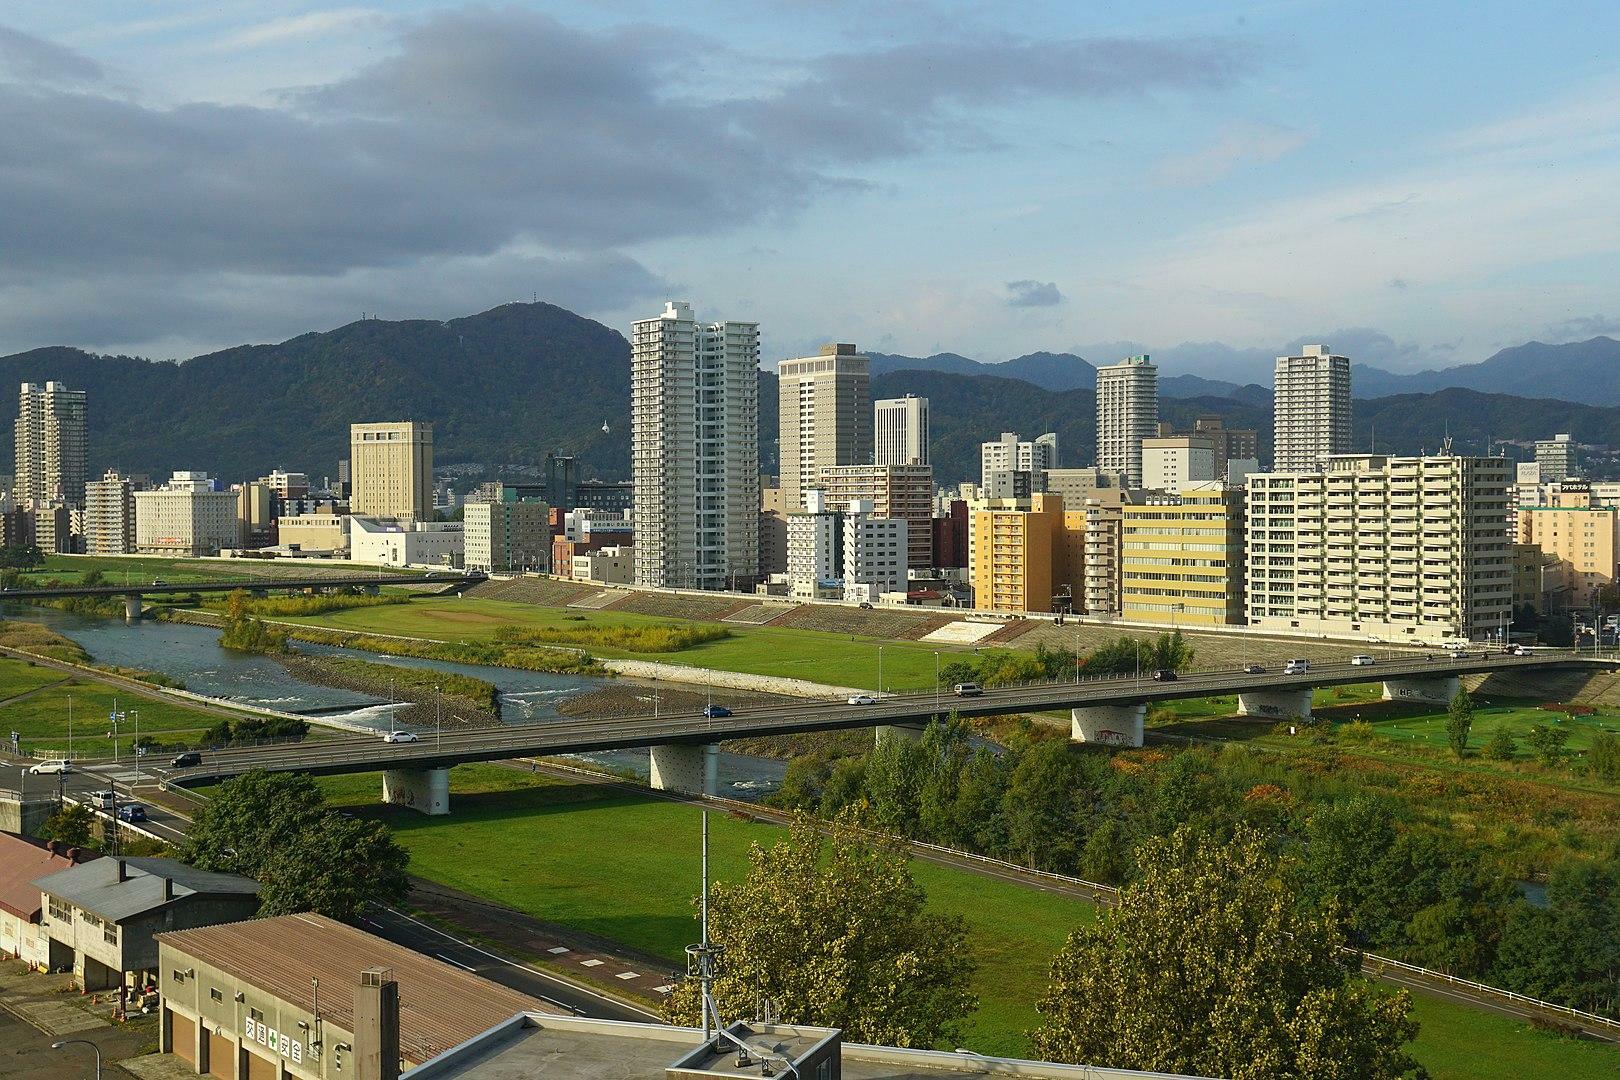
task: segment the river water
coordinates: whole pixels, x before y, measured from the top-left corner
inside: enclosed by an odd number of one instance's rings
[[[289,712],[318,713],[383,730],[393,727],[393,706],[380,696],[314,684],[298,679],[270,657],[229,652],[218,645],[219,631],[209,627],[144,619],[132,624],[116,619],[90,617],[50,608],[0,603],[0,616],[42,624],[78,642],[100,663],[160,672],[183,681],[192,692]],[[557,705],[567,697],[603,686],[605,679],[374,654],[357,650],[301,643],[296,648],[312,654],[344,655],[401,666],[460,673],[494,684],[501,693],[503,720],[513,724],[545,723],[559,719]],[[737,798],[754,798],[776,788],[786,768],[783,761],[721,752],[717,767],[721,793]],[[645,778],[650,770],[647,751],[623,750],[576,755],[582,760]]]

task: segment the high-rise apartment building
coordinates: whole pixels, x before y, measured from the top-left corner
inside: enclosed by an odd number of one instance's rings
[[[88,483],[86,487],[85,532],[85,552],[91,555],[118,555],[132,553],[136,544],[134,486],[130,479],[114,470],[108,470],[102,479]]]
[[[669,302],[661,315],[632,324],[632,446],[635,583],[643,587],[750,588],[758,577],[760,493],[758,407],[758,324],[747,322],[697,323],[687,302]]]
[[[784,504],[791,513],[801,508],[803,488],[812,485],[821,467],[865,464],[870,461],[873,416],[870,401],[870,361],[851,344],[825,344],[817,356],[784,360],[779,363],[779,429],[780,481]]]
[[[405,421],[401,422],[351,424],[350,469],[352,488],[350,506],[352,514],[381,519],[433,520],[433,426],[429,423]]]
[[[1050,611],[1062,574],[1058,561],[1067,550],[1062,537],[1065,521],[1062,497],[1038,493],[1027,500],[985,500],[984,506],[971,510],[972,553],[970,570],[976,609],[1003,612]]]
[[[1246,482],[1246,610],[1249,624],[1260,630],[1278,629],[1430,642],[1450,638],[1477,639],[1498,634],[1511,611],[1513,560],[1506,525],[1509,467],[1504,459],[1441,455],[1421,457],[1347,455],[1327,458],[1326,470],[1249,475]]]
[[[65,384],[53,381],[43,384],[21,383],[18,415],[15,427],[15,464],[12,490],[18,507],[27,508],[58,499],[73,507],[84,506],[86,475],[87,406],[85,390],[69,390]]]
[[[900,519],[907,524],[908,565],[909,570],[927,569],[932,561],[933,471],[929,465],[862,465],[822,468],[817,484],[825,493],[828,504],[835,507],[846,506],[852,499],[870,500],[875,517]]]
[[[1124,475],[1128,487],[1140,487],[1142,482],[1142,441],[1155,435],[1158,429],[1158,370],[1147,355],[1127,357],[1122,363],[1097,368],[1096,408],[1097,412],[1096,463],[1098,468]]]
[[[1542,483],[1557,482],[1578,474],[1579,470],[1576,461],[1576,446],[1570,434],[1562,433],[1549,440],[1537,440],[1535,444],[1535,462],[1540,468],[1540,479]]]
[[[929,452],[930,429],[929,402],[927,398],[909,394],[901,398],[878,400],[874,405],[874,465],[925,465],[930,463]]]
[[[1349,358],[1332,354],[1327,345],[1305,345],[1298,356],[1277,357],[1274,378],[1274,470],[1279,472],[1320,470],[1328,456],[1348,454],[1352,447],[1351,367]]]
[[[463,525],[463,565],[469,569],[508,572],[546,572],[550,570],[552,541],[549,506],[542,501],[496,502],[465,503]]]
[[[1165,624],[1173,627],[1241,624],[1244,616],[1244,536],[1243,491],[1212,484],[1175,493],[1155,494],[1121,507],[1119,552],[1120,614],[1127,620]]]
[[[842,525],[842,573],[844,584],[844,599],[870,603],[876,602],[884,593],[906,590],[908,555],[908,524],[904,520],[876,515],[871,500],[850,500]]]

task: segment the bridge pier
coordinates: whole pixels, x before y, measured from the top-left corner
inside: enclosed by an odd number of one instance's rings
[[[1144,723],[1147,707],[1145,703],[1119,705],[1097,705],[1071,709],[1071,739],[1076,742],[1133,747],[1142,747],[1144,742]]]
[[[419,769],[390,769],[383,772],[382,802],[389,804],[405,806],[428,815],[447,815],[449,810],[448,767]]]
[[[672,743],[650,746],[650,786],[655,790],[670,790],[688,794],[711,795],[717,791],[718,746],[714,745]]]
[[[1461,687],[1459,676],[1412,677],[1386,679],[1383,684],[1383,700],[1448,705]]]
[[[126,622],[133,622],[138,620],[142,617],[143,609],[143,596],[138,593],[125,594],[124,601],[124,613]]]
[[[926,729],[926,725],[920,724],[898,724],[896,725],[879,725],[874,728],[875,736],[875,744],[880,744],[888,739],[899,739],[913,742],[921,740]]]
[[[1305,688],[1293,690],[1280,690],[1252,691],[1240,693],[1238,715],[1259,717],[1265,719],[1311,719],[1312,689]]]

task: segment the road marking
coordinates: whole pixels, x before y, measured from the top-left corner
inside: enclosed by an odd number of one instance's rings
[[[382,924],[368,918],[362,917],[362,921],[374,928],[379,930],[383,929]]]
[[[590,958],[581,961],[582,966],[591,967],[601,966],[604,962],[604,961],[594,958]]]
[[[435,954],[437,958],[464,970],[471,972],[476,970],[472,967],[443,954]]]

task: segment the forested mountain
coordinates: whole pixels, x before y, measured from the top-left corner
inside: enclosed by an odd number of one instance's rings
[[[12,384],[58,380],[89,392],[91,470],[113,467],[162,475],[172,469],[205,469],[229,482],[252,477],[279,466],[327,476],[346,453],[349,423],[400,418],[433,421],[438,464],[535,465],[551,450],[578,455],[587,474],[623,478],[629,471],[629,349],[618,331],[549,304],[510,304],[451,322],[366,320],[272,345],[241,346],[174,364],[53,346],[0,358],[0,378]],[[906,358],[874,357],[873,397],[921,394],[931,398],[935,470],[942,483],[977,476],[979,443],[1007,429],[1029,437],[1055,430],[1065,465],[1092,460],[1095,398],[1089,384],[1055,389],[1001,373],[1017,369],[1047,381],[1094,381],[1094,368],[1071,354],[1032,354],[1015,365],[982,365],[952,353],[928,358],[955,371],[919,370],[893,366]],[[1524,442],[1568,430],[1581,442],[1620,444],[1620,409],[1456,388],[1356,401],[1356,447],[1405,452],[1437,448],[1448,433],[1459,451],[1480,452],[1488,439]],[[1186,427],[1197,414],[1219,414],[1231,425],[1259,429],[1263,456],[1270,451],[1270,399],[1266,389],[1186,376],[1165,376],[1165,383],[1187,397],[1162,395],[1162,418]],[[1595,339],[1585,347],[1527,345],[1512,358],[1480,364],[1505,380],[1549,349],[1601,388],[1611,340]],[[761,371],[762,465],[770,471],[776,466],[777,384],[772,364]]]

